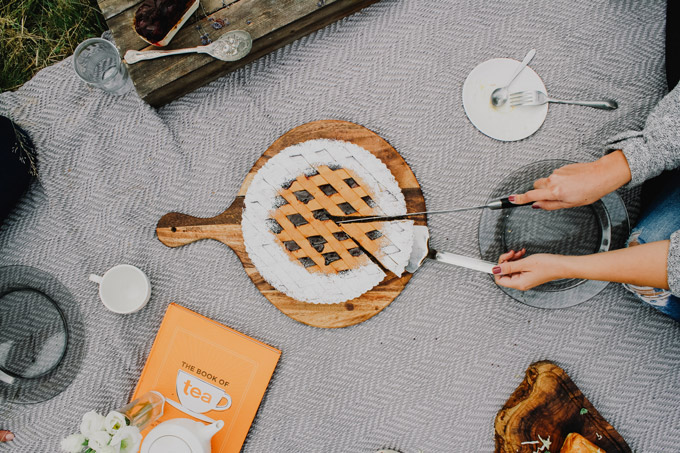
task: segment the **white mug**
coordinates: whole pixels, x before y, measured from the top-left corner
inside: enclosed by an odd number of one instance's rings
[[[179,400],[182,406],[194,412],[201,414],[210,411],[222,411],[231,407],[232,401],[231,396],[222,389],[182,370],[178,370],[176,382],[176,389]]]
[[[146,275],[139,269],[133,265],[122,264],[109,269],[102,277],[94,274],[90,274],[89,279],[94,282],[99,284],[99,295],[104,305],[110,310],[116,313],[123,314],[127,314],[136,312],[145,306],[150,298],[151,290],[151,285]]]

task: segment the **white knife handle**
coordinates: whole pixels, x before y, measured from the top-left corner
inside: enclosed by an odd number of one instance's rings
[[[0,381],[1,381],[7,384],[13,384],[15,380],[13,377],[8,375],[1,370],[0,371]]]
[[[493,274],[492,268],[498,264],[470,257],[447,252],[436,252],[434,259],[445,263],[478,271]]]

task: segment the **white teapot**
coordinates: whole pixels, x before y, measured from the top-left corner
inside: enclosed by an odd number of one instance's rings
[[[142,444],[140,453],[211,453],[211,439],[224,425],[224,421],[219,420],[207,425],[200,422],[191,420],[187,418],[175,418],[161,423],[152,430],[145,438]]]

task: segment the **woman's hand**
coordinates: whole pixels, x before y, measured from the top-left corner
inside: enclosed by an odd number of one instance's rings
[[[537,254],[524,258],[526,251],[527,250],[523,249],[517,252],[510,251],[500,256],[499,261],[499,265],[493,268],[494,278],[499,285],[524,291],[553,280],[564,278],[561,263],[563,256],[547,254]]]
[[[527,290],[544,283],[554,280],[566,278],[584,279],[628,283],[640,286],[649,286],[657,288],[669,289],[667,277],[667,265],[670,240],[652,242],[622,249],[588,255],[573,256],[546,254],[537,254],[526,257],[524,249],[517,252],[511,251],[500,256],[498,266],[493,268],[494,278],[499,285],[522,290]]]
[[[4,442],[11,441],[14,439],[14,434],[7,430],[0,430],[0,442]]]
[[[595,162],[570,164],[557,169],[548,177],[539,179],[534,182],[534,189],[522,194],[516,194],[510,197],[510,201],[517,204],[525,204],[533,202],[533,207],[548,210],[552,210],[587,205],[593,203],[609,193],[614,191],[631,180],[631,175],[628,163],[621,150],[608,154]]]

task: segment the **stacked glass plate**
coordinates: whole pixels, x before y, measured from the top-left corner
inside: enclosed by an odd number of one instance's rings
[[[23,266],[0,267],[0,404],[11,402],[23,404],[45,401],[57,395],[69,385],[77,374],[82,361],[83,339],[82,320],[77,305],[68,290],[54,277],[33,267]]]
[[[567,255],[584,255],[612,250],[623,246],[629,234],[629,223],[626,208],[618,194],[611,193],[591,205],[554,211],[536,210],[530,206],[499,210],[483,210],[479,228],[480,255],[486,260],[496,262],[501,254],[511,250],[517,251],[526,248],[528,255],[539,253],[549,253]],[[607,286],[607,282],[584,280],[565,279],[549,282],[527,291],[523,291],[502,287],[501,289],[516,300],[531,306],[543,308],[565,308],[581,303],[593,297]],[[562,160],[547,160],[534,163],[520,169],[506,178],[491,193],[488,201],[533,189],[533,183],[537,179],[549,176],[553,170],[573,162]]]

